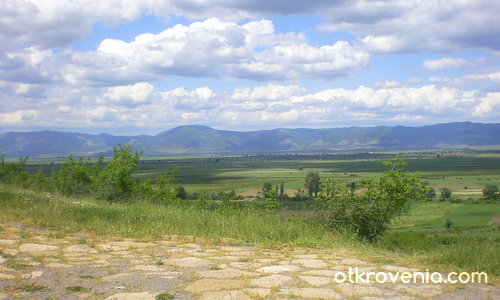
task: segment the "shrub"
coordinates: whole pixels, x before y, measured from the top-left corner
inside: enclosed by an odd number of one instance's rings
[[[377,179],[371,178],[356,186],[357,191],[353,191],[351,186],[342,183],[333,175],[327,179],[324,189],[319,194],[315,202],[315,207],[325,225],[332,229],[339,229],[343,228],[353,232],[360,238],[369,241],[374,241],[387,229],[393,219],[407,211],[414,200],[426,200],[426,187],[421,181],[418,174],[411,174],[404,170],[406,163],[397,156],[394,160],[383,163],[389,168]]]
[[[133,182],[131,176],[136,167],[142,153],[137,151],[133,154],[131,145],[120,145],[118,148],[114,147],[114,153],[113,158],[100,173],[98,187],[98,193],[101,199],[102,198],[112,202],[121,201],[126,201],[131,197],[133,190]]]
[[[452,193],[450,189],[446,187],[442,188],[441,187],[440,194],[441,192],[441,196],[440,200],[442,201],[449,200],[451,197]]]
[[[0,179],[2,182],[13,183],[18,183],[16,184],[22,183],[27,180],[28,174],[22,171],[26,165],[27,157],[23,157],[19,158],[18,162],[6,162],[3,153],[0,156]]]
[[[488,185],[484,187],[482,191],[483,195],[484,198],[488,200],[496,200],[498,197],[499,191],[498,186],[494,185]]]

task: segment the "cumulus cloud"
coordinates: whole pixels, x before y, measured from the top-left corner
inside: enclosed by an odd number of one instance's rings
[[[28,83],[54,82],[68,85],[101,87],[127,85],[154,80],[160,80],[172,75],[188,77],[226,79],[248,79],[257,81],[274,80],[278,81],[303,78],[330,79],[348,75],[368,65],[370,57],[365,49],[340,40],[333,44],[317,47],[309,45],[304,35],[291,33],[276,33],[272,22],[268,20],[251,21],[242,25],[232,22],[225,22],[215,18],[211,18],[201,22],[195,22],[189,25],[176,25],[157,34],[146,33],[137,36],[134,40],[129,42],[113,39],[104,39],[95,51],[80,52],[67,50],[63,51],[43,50],[31,47],[7,52],[0,63],[0,80],[13,81]]]
[[[17,45],[31,45],[39,48],[58,47],[66,46],[90,33],[94,24],[100,22],[109,26],[133,21],[144,15],[151,14],[165,18],[172,15],[184,16],[191,19],[200,19],[214,17],[224,20],[238,20],[279,15],[302,15],[306,14],[322,16],[325,20],[323,28],[334,31],[347,31],[361,36],[361,40],[369,49],[379,52],[389,52],[423,50],[448,50],[460,47],[478,47],[496,51],[500,51],[500,45],[494,37],[500,36],[500,20],[497,13],[499,7],[497,3],[487,0],[463,1],[459,0],[441,1],[396,0],[378,1],[357,0],[349,1],[336,0],[288,1],[245,1],[208,0],[204,1],[192,0],[111,0],[107,1],[67,0],[50,1],[44,0],[8,0],[0,2],[0,48],[11,48]]]
[[[246,129],[284,127],[325,127],[357,124],[361,125],[386,124],[411,124],[434,123],[459,119],[478,120],[497,120],[500,102],[500,93],[488,93],[484,95],[475,90],[466,91],[451,87],[438,87],[434,85],[415,87],[398,86],[374,88],[363,86],[353,89],[327,89],[312,93],[297,85],[282,85],[270,84],[262,86],[239,88],[220,92],[216,92],[206,86],[190,90],[182,88],[178,88],[166,91],[156,91],[146,84],[137,84],[123,87],[104,88],[100,87],[51,91],[42,105],[2,112],[1,126],[25,126],[76,127],[97,127],[113,129],[122,127],[153,128],[167,128],[181,124],[200,124],[229,129]],[[86,97],[82,102],[82,94]],[[131,101],[139,101],[132,105]]]
[[[448,69],[458,68],[466,64],[466,60],[459,58],[441,58],[443,59],[431,60],[427,60],[423,63],[423,67],[427,70],[432,71],[449,70]]]
[[[367,65],[370,55],[364,50],[341,40],[329,46],[315,47],[308,45],[304,36],[290,33],[286,34],[275,34],[273,24],[268,20],[254,21],[241,25],[212,18],[201,22],[195,22],[188,26],[177,25],[158,34],[145,34],[138,36],[130,43],[118,40],[103,40],[94,55],[113,58],[116,66],[127,69],[128,74],[144,74],[151,76],[173,75],[218,78],[241,78],[261,81],[270,79],[275,80],[284,80],[308,77],[315,78],[333,78],[345,75]]]
[[[326,9],[324,15],[327,20],[323,26],[324,29],[335,31],[348,31],[354,34],[363,36],[361,42],[373,51],[386,53],[391,52],[432,50],[437,51],[453,50],[464,48],[481,48],[496,51],[500,50],[500,44],[493,38],[500,35],[500,20],[497,12],[500,7],[497,3],[488,0],[466,1],[455,0],[449,1],[420,1],[416,0],[404,1],[393,0],[383,1],[373,1],[359,0],[357,1],[346,1]]]

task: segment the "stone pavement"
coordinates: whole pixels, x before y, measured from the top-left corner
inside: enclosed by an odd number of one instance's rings
[[[492,285],[478,284],[465,285],[461,284],[448,285],[432,284],[377,283],[369,284],[335,283],[334,278],[340,272],[346,272],[349,267],[357,267],[361,271],[405,272],[417,270],[401,266],[373,264],[353,257],[352,253],[340,250],[297,248],[271,249],[262,247],[215,244],[191,237],[168,236],[154,242],[141,242],[130,239],[119,239],[99,236],[90,238],[88,234],[72,233],[29,226],[21,222],[5,221],[0,220],[0,299],[104,299],[108,300],[141,299],[208,299],[212,300],[281,299],[415,299],[500,299],[500,289]]]

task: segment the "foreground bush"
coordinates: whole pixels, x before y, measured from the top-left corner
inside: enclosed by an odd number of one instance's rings
[[[347,185],[338,181],[335,176],[328,177],[324,188],[319,194],[315,201],[315,207],[325,225],[333,230],[343,228],[352,232],[362,239],[369,241],[374,241],[385,231],[396,217],[408,211],[412,202],[419,200],[425,200],[427,189],[418,174],[413,174],[404,170],[406,163],[397,156],[395,159],[384,163],[388,168],[378,179],[371,178],[360,183]]]

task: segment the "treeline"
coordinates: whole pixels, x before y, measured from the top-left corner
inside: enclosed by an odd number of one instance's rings
[[[101,155],[96,161],[92,161],[88,158],[75,158],[70,155],[66,161],[56,170],[47,175],[42,167],[33,175],[24,170],[28,158],[22,158],[17,162],[6,162],[3,155],[0,160],[0,180],[5,183],[19,185],[26,188],[47,191],[56,191],[64,195],[89,195],[112,202],[145,201],[160,204],[171,204],[187,197],[187,193],[181,185],[177,183],[175,177],[176,171],[166,171],[163,175],[158,175],[154,181],[147,179],[133,179],[132,174],[135,170],[142,153],[137,151],[133,151],[131,145],[121,145],[113,149],[113,159],[106,163]]]

